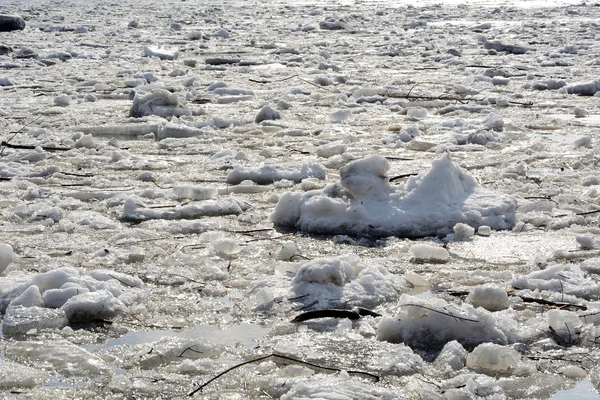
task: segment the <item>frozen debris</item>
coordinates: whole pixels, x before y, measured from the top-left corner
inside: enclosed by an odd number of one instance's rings
[[[182,361],[182,357],[186,359],[196,360],[215,356],[219,354],[222,350],[221,346],[217,346],[208,342],[199,340],[187,339],[176,337],[164,337],[155,341],[142,345],[138,346],[132,350],[131,359],[143,369],[152,369],[162,365]],[[147,350],[152,349],[152,351]]]
[[[458,371],[465,367],[468,352],[465,349],[460,343],[454,340],[446,343],[434,361],[434,365],[436,366],[446,373],[450,373],[454,371]]]
[[[342,123],[348,121],[352,115],[352,111],[345,109],[343,110],[338,110],[332,113],[331,116],[331,122],[336,123]]]
[[[575,117],[577,118],[581,118],[586,117],[590,115],[588,111],[581,107],[578,106],[574,108],[573,112]]]
[[[275,260],[291,261],[293,257],[297,255],[297,247],[295,243],[290,241],[291,242],[284,242],[274,254],[273,256]]]
[[[232,239],[224,238],[225,239],[216,240],[212,245],[214,249],[216,254],[221,257],[227,259],[233,257],[241,251],[241,248],[237,242]]]
[[[6,87],[15,85],[13,83],[8,77],[4,76],[0,76],[0,87]]]
[[[91,134],[85,134],[75,141],[74,146],[78,148],[81,147],[91,149],[96,148],[96,145]]]
[[[398,294],[407,290],[406,286],[402,280],[389,272],[382,266],[363,264],[356,255],[348,255],[335,258],[327,258],[308,261],[301,265],[292,281],[291,289],[293,296],[301,298],[301,303],[308,307],[319,309],[338,307],[342,304],[367,308],[372,308],[384,302],[388,302],[398,298]]]
[[[13,249],[11,245],[4,243],[0,243],[0,275],[5,271],[12,261],[13,257]]]
[[[345,22],[341,21],[323,21],[319,23],[319,28],[323,30],[343,30],[347,28],[347,24]]]
[[[295,182],[299,182],[307,178],[315,178],[323,180],[326,178],[326,170],[321,164],[313,163],[305,163],[303,164],[290,164],[268,165],[261,167],[250,168],[241,166],[237,166],[227,175],[226,182],[231,185],[236,185],[241,183],[246,180],[250,180],[260,185],[265,185],[285,179],[290,180]]]
[[[490,227],[486,225],[481,225],[478,229],[477,231],[478,235],[483,236],[490,236],[492,231],[491,227]]]
[[[70,323],[77,322],[87,322],[97,320],[109,320],[117,316],[126,312],[127,308],[120,300],[114,297],[112,293],[106,290],[100,290],[93,292],[83,293],[70,298],[61,308],[66,315]]]
[[[281,118],[280,114],[269,105],[264,105],[261,109],[255,118],[255,122],[258,123],[268,120],[276,120]]]
[[[229,38],[231,35],[230,31],[224,28],[220,28],[220,29],[216,31],[211,35],[214,37],[225,38]]]
[[[125,202],[123,210],[120,219],[123,222],[140,222],[157,219],[175,220],[178,219],[198,219],[204,217],[231,215],[238,215],[243,213],[249,207],[247,203],[239,202],[232,198],[217,200],[206,200],[196,204],[191,204],[171,209],[157,209],[145,208],[137,204],[134,199],[129,198]]]
[[[52,309],[35,306],[31,307],[17,306],[12,306],[7,309],[3,318],[2,329],[2,333],[7,336],[24,335],[29,331],[33,329],[60,329],[66,326],[68,321],[65,312],[59,309]]]
[[[205,63],[208,65],[225,65],[238,64],[241,60],[242,59],[236,58],[229,58],[215,57],[205,58]]]
[[[141,95],[136,92],[129,114],[131,117],[138,118],[146,116],[155,115],[165,118],[167,117],[189,115],[192,113],[188,110],[184,109],[179,100],[176,94],[163,89],[159,89],[145,95]]]
[[[9,303],[8,308],[19,306],[28,307],[38,307],[44,304],[39,288],[35,285],[30,285],[25,291],[15,298]]]
[[[502,375],[512,375],[518,372],[521,357],[519,353],[513,348],[491,343],[482,343],[475,348],[472,352],[467,355],[466,362],[467,367],[481,373],[493,376]]]
[[[432,298],[424,300],[404,294],[400,297],[397,314],[392,317],[383,317],[377,329],[377,339],[397,343],[403,342],[412,348],[425,349],[441,349],[446,343],[455,340],[466,347],[471,347],[488,342],[504,344],[508,341],[505,334],[495,326],[494,319],[491,313],[480,308],[476,309],[469,306],[458,307],[450,305],[442,299]]]
[[[567,296],[576,296],[583,299],[592,300],[596,300],[600,299],[600,284],[594,281],[573,273],[565,268],[567,266],[560,264],[550,264],[545,269],[532,272],[527,275],[519,277],[512,282],[512,286],[517,289],[522,289],[537,290],[551,294],[553,292],[558,295],[559,301],[561,296],[567,299]]]
[[[496,40],[492,41],[485,41],[483,44],[484,48],[490,50],[494,50],[499,52],[503,52],[515,54],[524,54],[530,50],[523,46],[502,43],[500,40]]]
[[[546,314],[546,318],[548,329],[553,340],[560,346],[570,346],[578,344],[581,342],[585,334],[582,329],[584,324],[576,313],[567,310],[551,309]]]
[[[419,275],[411,271],[406,271],[404,275],[404,277],[408,284],[412,286],[413,287],[426,288],[430,288],[433,286],[430,282],[423,278]]]
[[[70,96],[66,94],[62,94],[57,96],[56,96],[53,101],[56,106],[59,106],[64,107],[69,105],[71,101],[71,96]]]
[[[31,389],[42,385],[50,379],[50,374],[43,372],[36,368],[29,367],[15,362],[4,360],[0,360],[0,390],[12,390],[14,394],[14,389]]]
[[[26,26],[25,20],[21,16],[13,15],[0,14],[0,32],[8,32],[18,30],[24,30]]]
[[[200,129],[180,124],[166,123],[158,126],[157,137],[156,135],[157,140],[162,140],[168,138],[186,138],[190,137],[203,136],[207,135],[207,131]]]
[[[338,155],[343,154],[347,150],[347,146],[341,141],[338,141],[326,144],[317,147],[316,152],[317,156],[324,158],[329,158]]]
[[[490,311],[498,311],[506,309],[509,307],[509,302],[508,295],[505,289],[499,287],[493,284],[487,284],[478,286],[471,289],[467,297],[466,301],[475,307],[482,307]]]
[[[475,229],[472,227],[464,223],[457,223],[453,228],[454,234],[456,239],[463,240],[472,238],[475,233]]]
[[[584,250],[590,250],[598,248],[600,244],[598,240],[589,236],[579,235],[575,238],[580,247]]]
[[[184,185],[178,185],[173,187],[173,191],[174,197],[180,200],[183,199],[201,200],[214,199],[218,196],[218,190],[214,188],[198,186]]]
[[[409,248],[409,252],[413,255],[414,259],[419,262],[440,262],[442,263],[447,261],[449,257],[449,253],[445,248],[424,243],[418,243],[413,245]]]
[[[589,136],[583,136],[576,139],[573,143],[573,147],[577,149],[578,148],[591,148],[592,146],[592,138]]]
[[[539,80],[531,84],[531,89],[536,90],[557,90],[567,85],[566,81],[562,80],[552,79],[542,79],[544,80]]]
[[[414,120],[420,120],[428,117],[428,113],[427,109],[420,107],[412,107],[407,110],[407,115],[409,119]]]
[[[594,96],[598,92],[600,92],[600,79],[594,81],[577,83],[565,86],[564,89],[567,93],[571,94],[575,94],[585,96]]]
[[[387,236],[418,237],[449,234],[456,223],[468,223],[475,229],[484,224],[498,230],[512,228],[515,224],[515,210],[517,203],[514,197],[484,189],[472,177],[451,161],[447,153],[434,163],[429,171],[410,178],[405,185],[396,187],[390,185],[386,174],[390,167],[388,161],[380,156],[372,156],[352,162],[340,169],[341,182],[329,185],[322,190],[303,193],[289,192],[282,195],[271,217],[273,224],[297,228],[303,231],[315,233]]]
[[[100,358],[78,346],[67,341],[54,341],[50,346],[47,342],[41,341],[22,341],[13,343],[6,348],[5,355],[8,360],[16,360],[30,364],[53,373],[58,373],[66,377],[87,376],[93,377],[100,376],[111,376],[113,372],[111,368]]]
[[[144,55],[147,57],[156,57],[162,60],[176,60],[179,54],[179,49],[173,48],[175,49],[164,49],[153,46],[145,46],[144,49]]]

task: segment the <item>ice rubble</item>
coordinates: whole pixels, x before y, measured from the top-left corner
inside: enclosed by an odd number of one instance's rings
[[[340,169],[341,181],[319,190],[302,193],[287,192],[280,198],[271,217],[275,225],[294,227],[306,232],[332,234],[348,233],[359,235],[420,237],[449,234],[457,223],[463,223],[475,228],[485,225],[497,230],[512,228],[515,224],[515,210],[517,203],[514,197],[484,189],[473,178],[452,162],[449,154],[445,154],[441,159],[434,161],[429,171],[410,178],[406,184],[397,188],[390,185],[386,174],[390,167],[388,161],[380,156],[372,156],[352,162]]]
[[[127,312],[129,306],[137,305],[145,302],[145,294],[141,288],[142,282],[139,278],[113,271],[98,269],[87,274],[73,267],[62,267],[27,278],[8,278],[0,281],[0,312],[4,313],[3,322],[3,333],[9,335],[24,334],[31,329],[62,328],[68,323],[74,323],[113,318],[120,314]]]

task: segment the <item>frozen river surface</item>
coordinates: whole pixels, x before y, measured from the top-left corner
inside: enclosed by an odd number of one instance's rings
[[[107,2],[4,0],[0,4],[1,15],[21,15],[26,29],[0,33],[0,399],[100,398],[323,399],[595,399],[600,385],[600,153],[600,4],[596,2],[501,2],[281,1],[267,2],[139,1]]]

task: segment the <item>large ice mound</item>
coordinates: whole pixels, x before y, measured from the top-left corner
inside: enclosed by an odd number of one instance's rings
[[[376,236],[422,237],[449,234],[456,223],[463,223],[475,228],[485,225],[497,230],[510,229],[515,225],[515,210],[518,202],[513,196],[494,192],[481,187],[474,178],[452,162],[449,154],[445,154],[441,159],[434,161],[429,171],[410,178],[404,186],[392,187],[386,174],[390,167],[388,161],[383,157],[375,155],[352,162],[340,169],[341,181],[327,186],[323,189],[303,193],[287,192],[280,198],[271,217],[275,225],[293,227],[306,232],[330,234],[365,234]]]

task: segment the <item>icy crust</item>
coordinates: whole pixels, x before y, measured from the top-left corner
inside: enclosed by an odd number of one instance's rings
[[[343,234],[384,236],[421,237],[450,234],[457,223],[463,223],[475,228],[484,225],[496,230],[511,229],[515,224],[515,210],[518,203],[514,197],[485,189],[478,185],[474,178],[452,162],[449,155],[445,154],[441,159],[434,161],[429,171],[410,178],[406,184],[397,188],[391,186],[386,174],[390,167],[386,159],[375,155],[349,163],[340,170],[341,181],[325,188],[304,193],[287,192],[280,198],[271,217],[275,225],[293,227],[305,232],[328,234]]]

